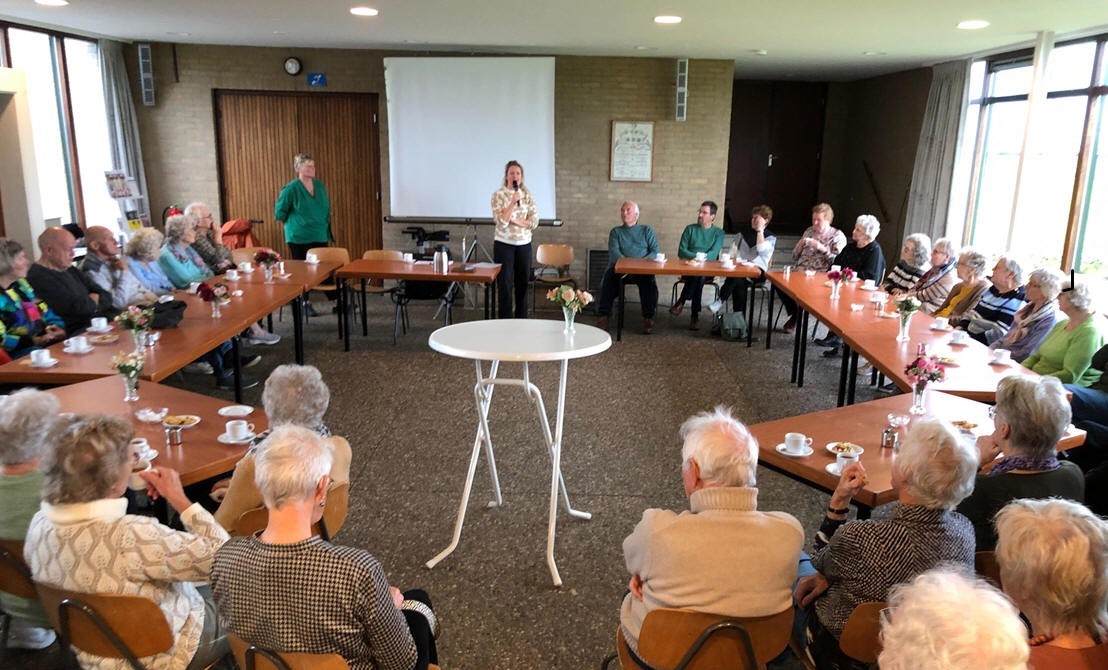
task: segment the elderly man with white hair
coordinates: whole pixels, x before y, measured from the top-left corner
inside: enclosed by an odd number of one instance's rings
[[[772,615],[790,607],[790,593],[803,540],[803,530],[796,518],[784,512],[758,512],[756,480],[758,445],[753,435],[723,406],[691,417],[682,426],[682,481],[691,509],[682,513],[649,508],[623,545],[626,564],[631,576],[628,593],[621,606],[621,628],[632,652],[636,652],[643,619],[650,610],[658,608],[682,608],[729,616],[746,617]]]
[[[846,521],[850,500],[866,484],[865,469],[860,462],[845,467],[814,543],[813,565],[817,573],[800,578],[794,597],[801,608],[815,605],[807,620],[807,634],[800,644],[807,642],[819,668],[851,667],[852,661],[840,653],[837,641],[851,612],[862,602],[886,600],[888,589],[940,564],[951,563],[972,568],[975,550],[973,527],[969,520],[954,509],[973,489],[978,457],[973,447],[962,442],[949,424],[932,418],[914,423],[893,463],[891,481],[898,494],[898,503],[890,519]]]
[[[877,662],[882,670],[1026,670],[1028,658],[1026,631],[1016,609],[1004,595],[985,582],[949,569],[935,569],[922,574],[908,583],[893,588],[882,616],[882,649]]]
[[[967,331],[971,337],[985,344],[989,344],[1005,336],[1017,313],[1025,305],[1024,272],[1021,263],[1010,255],[1003,255],[997,261],[991,276],[992,285],[983,293],[975,306],[960,319],[952,319],[953,324]]]

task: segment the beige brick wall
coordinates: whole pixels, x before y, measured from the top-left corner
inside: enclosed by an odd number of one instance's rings
[[[578,259],[574,272],[583,277],[587,248],[605,247],[609,228],[619,223],[619,207],[625,199],[639,202],[643,221],[653,226],[666,253],[674,254],[683,227],[695,220],[695,211],[704,198],[724,202],[733,65],[731,61],[695,60],[690,62],[688,112],[686,122],[673,121],[674,59],[556,57],[556,148],[557,212],[566,223],[561,229],[541,228],[535,240],[574,244]],[[383,212],[388,215],[388,126],[385,111],[383,59],[388,53],[361,50],[289,49],[182,45],[154,44],[154,60],[157,106],[137,108],[152,206],[157,215],[167,203],[203,200],[218,205],[219,195],[212,100],[212,88],[287,91],[307,90],[303,78],[285,76],[280,64],[292,52],[302,59],[305,71],[326,71],[329,92],[375,92],[379,94]],[[654,121],[654,182],[640,183],[608,181],[611,120]],[[409,247],[411,241],[399,232],[402,226],[383,224],[385,247]],[[480,228],[480,238],[491,251],[491,228]],[[460,241],[461,228],[451,227],[453,238]],[[127,62],[134,63],[133,49]]]

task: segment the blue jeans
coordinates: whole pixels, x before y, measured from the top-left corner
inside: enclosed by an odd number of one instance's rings
[[[701,305],[703,288],[708,278],[701,276],[682,276],[681,279],[684,283],[681,294],[678,299],[679,304],[683,303],[691,298],[691,312],[693,316],[698,315],[701,310]]]

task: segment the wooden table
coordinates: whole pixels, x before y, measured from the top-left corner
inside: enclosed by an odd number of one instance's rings
[[[831,289],[826,286],[826,272],[809,277],[803,272],[793,272],[787,279],[783,272],[775,271],[766,275],[774,285],[795,300],[802,311],[794,337],[793,361],[790,380],[803,387],[809,315],[814,316],[842,339],[844,343],[838,397],[838,405],[851,404],[854,399],[858,356],[863,356],[882,374],[906,392],[912,386],[904,370],[916,357],[919,344],[926,344],[929,355],[953,358],[955,362],[947,367],[947,380],[935,385],[936,389],[984,402],[993,402],[997,384],[1001,378],[1015,374],[1037,377],[1035,373],[1017,364],[999,366],[990,364],[991,356],[986,346],[969,338],[965,345],[950,345],[950,332],[933,330],[934,318],[921,312],[913,314],[909,342],[896,341],[900,319],[879,317],[870,302],[872,292],[861,289],[861,282],[843,283],[840,288],[840,298],[830,300]],[[851,304],[863,304],[861,311],[852,311]],[[767,332],[767,348],[771,334]]]
[[[901,394],[858,404],[756,424],[748,427],[759,443],[759,463],[796,480],[827,492],[833,492],[840,478],[824,470],[836,457],[824,448],[829,442],[848,441],[862,446],[865,450],[861,457],[869,481],[854,500],[861,518],[867,517],[873,508],[897,500],[890,477],[895,450],[880,448],[881,431],[888,425],[887,418],[888,413],[907,414],[912,401],[910,394]],[[989,434],[993,428],[986,404],[946,393],[930,391],[927,404],[931,414],[950,421],[963,420],[978,424],[966,438]],[[801,432],[812,438],[813,453],[805,457],[786,456],[776,450],[787,432]],[[1085,443],[1085,431],[1070,426],[1058,446],[1059,450],[1075,448]],[[901,429],[901,440],[907,432],[906,427]]]
[[[187,485],[231,471],[244,454],[248,445],[224,445],[216,440],[225,430],[225,423],[233,418],[218,416],[218,409],[230,405],[227,401],[152,382],[141,382],[138,389],[140,400],[136,402],[123,402],[124,383],[114,375],[48,390],[60,400],[62,411],[77,413],[101,413],[124,417],[135,426],[135,437],[146,438],[159,455],[153,464],[167,466],[179,471],[182,484]],[[144,423],[135,418],[134,411],[147,407],[168,407],[170,414],[194,414],[202,419],[195,427],[182,430],[183,441],[181,445],[167,446],[164,429],[161,424]],[[244,419],[255,425],[255,432],[266,430],[269,422],[260,407]]]
[[[621,340],[625,311],[625,275],[656,275],[742,278],[758,280],[765,276],[765,272],[755,265],[739,263],[726,269],[720,261],[710,261],[696,262],[691,260],[670,258],[663,262],[648,259],[624,258],[617,259],[614,270],[619,282],[617,329],[617,341]],[[747,322],[752,324],[753,314],[753,300],[747,300]],[[752,329],[748,326],[747,346],[751,345],[753,340]]]
[[[467,264],[452,262],[447,273],[436,273],[430,261],[405,262],[401,261],[358,259],[340,268],[335,274],[339,287],[340,310],[339,315],[346,351],[350,350],[350,302],[347,280],[360,280],[363,291],[368,280],[378,279],[382,280],[450,282],[465,283],[473,282],[483,284],[485,292],[485,319],[495,316],[496,294],[492,289],[501,269],[500,264]],[[444,326],[449,325],[450,313],[449,304],[444,319]],[[363,325],[363,335],[367,334],[367,325]]]

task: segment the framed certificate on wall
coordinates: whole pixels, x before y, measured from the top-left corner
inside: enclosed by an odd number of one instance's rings
[[[610,165],[610,181],[652,182],[653,122],[634,122],[612,121]]]

